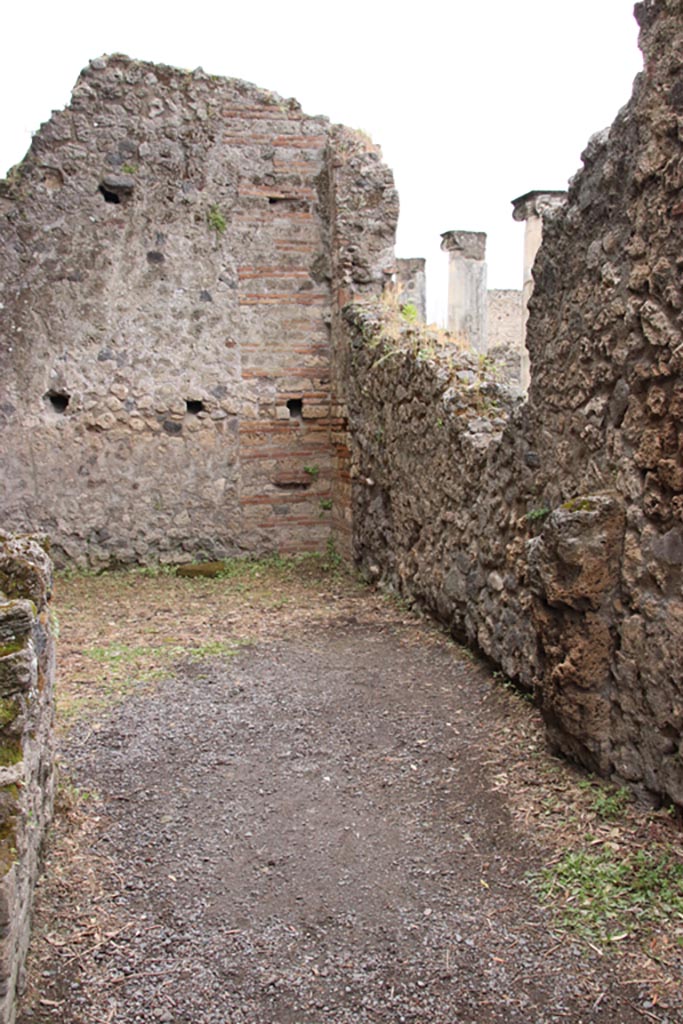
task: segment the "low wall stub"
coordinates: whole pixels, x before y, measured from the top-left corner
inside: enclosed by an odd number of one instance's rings
[[[53,725],[54,711],[54,640],[50,617],[50,600],[52,588],[52,564],[39,539],[31,537],[11,537],[0,533],[0,1024],[12,1024],[15,1018],[17,995],[23,985],[23,970],[29,939],[32,898],[40,863],[41,848],[52,813],[54,789]]]

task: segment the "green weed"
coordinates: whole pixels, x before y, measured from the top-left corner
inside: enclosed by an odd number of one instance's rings
[[[68,813],[75,811],[80,805],[94,802],[99,799],[98,793],[76,785],[72,780],[67,777],[60,776],[57,783],[55,797],[55,801],[58,809],[63,812]]]
[[[557,863],[545,867],[536,880],[542,900],[555,905],[559,924],[589,941],[609,943],[634,935],[642,935],[664,922],[683,921],[683,863],[668,847],[651,850],[624,851],[606,843],[602,848],[566,852]]]
[[[321,564],[323,569],[328,572],[337,573],[344,567],[344,561],[342,556],[336,547],[336,543],[334,537],[330,536],[327,541],[326,550],[321,560]]]
[[[217,205],[212,205],[207,212],[207,221],[210,227],[220,235],[224,233],[227,227],[227,223],[224,216]]]
[[[543,520],[549,515],[551,511],[548,507],[543,506],[541,507],[535,508],[528,511],[525,516],[526,520],[531,523]]]
[[[631,802],[631,796],[628,788],[611,789],[596,780],[584,779],[579,782],[579,787],[584,790],[593,790],[590,808],[600,819],[607,821],[613,821],[621,818]]]
[[[213,640],[196,644],[179,643],[171,638],[158,643],[130,645],[118,642],[101,645],[94,645],[83,650],[84,659],[92,664],[90,686],[87,693],[82,695],[71,692],[64,694],[57,690],[58,718],[65,726],[86,715],[104,711],[133,691],[142,688],[167,674],[175,663],[185,659],[194,661],[207,657],[227,657],[235,655],[248,640]]]
[[[137,566],[126,571],[137,576],[156,578],[163,576],[170,576],[174,574],[176,570],[176,566],[172,564],[166,564],[156,563],[151,565],[141,566]]]

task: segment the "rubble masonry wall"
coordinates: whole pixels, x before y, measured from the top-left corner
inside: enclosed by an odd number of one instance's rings
[[[531,387],[527,404],[513,403],[453,357],[431,353],[409,332],[397,346],[382,339],[384,329],[367,308],[347,310],[352,376],[349,398],[356,554],[369,576],[384,579],[425,605],[539,697],[551,743],[590,768],[638,790],[683,804],[683,430],[683,292],[681,281],[683,242],[683,4],[678,0],[649,0],[636,6],[646,70],[636,79],[633,96],[610,129],[591,140],[583,156],[584,166],[571,183],[567,205],[545,219],[543,243],[536,261],[527,340],[531,361]]]

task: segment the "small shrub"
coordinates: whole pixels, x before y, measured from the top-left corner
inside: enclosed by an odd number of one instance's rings
[[[217,205],[212,205],[207,212],[207,221],[210,227],[219,235],[224,233],[227,227],[227,223],[224,216]]]

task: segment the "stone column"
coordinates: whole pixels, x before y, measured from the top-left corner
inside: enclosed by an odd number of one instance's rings
[[[533,289],[532,267],[542,240],[543,216],[549,211],[557,208],[565,202],[567,193],[563,191],[540,191],[536,190],[525,194],[512,201],[513,209],[513,218],[518,221],[525,221],[525,228],[522,301],[523,305],[522,330],[520,341],[521,358],[520,363],[520,386],[523,393],[528,391],[530,379],[529,354],[526,345],[526,329],[528,317],[528,305]]]
[[[487,297],[485,251],[486,247],[486,234],[482,232],[449,231],[442,234],[441,249],[449,253],[448,311],[447,329],[459,338],[466,340],[474,351],[485,354],[487,347]]]

